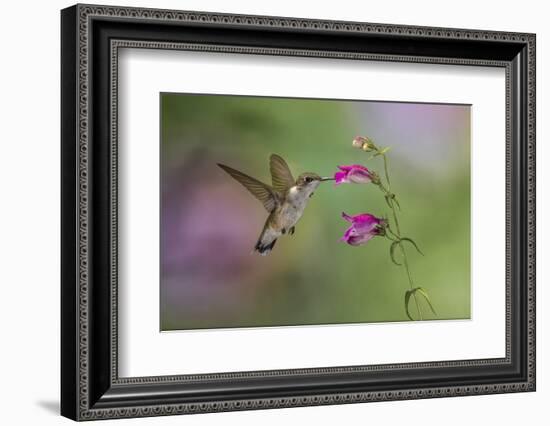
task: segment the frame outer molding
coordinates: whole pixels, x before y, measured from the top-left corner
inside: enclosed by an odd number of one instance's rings
[[[380,401],[511,392],[535,390],[535,135],[536,64],[535,55],[536,38],[535,34],[349,22],[165,10],[122,7],[111,7],[81,4],[62,10],[62,205],[62,327],[62,383],[61,414],[76,420],[88,420],[118,417],[135,417],[207,412]],[[90,399],[89,378],[89,346],[90,214],[89,112],[90,88],[89,74],[90,22],[93,17],[104,18],[133,19],[143,22],[168,21],[184,23],[299,30],[311,30],[327,32],[393,35],[454,40],[503,41],[525,45],[521,60],[526,61],[527,81],[525,105],[525,118],[522,138],[526,140],[522,167],[526,167],[527,178],[525,200],[527,207],[525,222],[528,238],[526,266],[527,278],[527,298],[524,302],[527,308],[526,365],[527,369],[525,382],[472,386],[458,386],[373,392],[336,393],[321,395],[231,400],[217,402],[164,404],[131,408],[96,408]],[[78,106],[71,114],[67,105]],[[150,378],[153,383],[161,378]],[[114,242],[110,249],[116,251]]]

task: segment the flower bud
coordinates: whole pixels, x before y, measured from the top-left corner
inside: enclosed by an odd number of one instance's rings
[[[359,136],[358,136],[354,138],[352,142],[352,146],[356,148],[362,149],[364,144],[366,140],[366,138]]]
[[[352,144],[353,147],[361,149],[368,152],[368,151],[372,151],[374,147],[374,145],[370,139],[366,137],[360,136],[358,136],[353,139]]]

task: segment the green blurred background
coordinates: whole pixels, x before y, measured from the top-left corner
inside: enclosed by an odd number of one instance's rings
[[[338,241],[348,226],[341,216],[342,211],[352,215],[366,212],[381,216],[389,213],[381,192],[373,185],[348,184],[337,187],[330,181],[319,187],[298,224],[295,235],[281,237],[271,254],[264,258],[251,252],[267,216],[263,206],[238,183],[216,166],[219,161],[270,184],[268,158],[273,152],[286,159],[295,177],[306,170],[325,176],[334,174],[337,165],[362,164],[382,174],[381,159],[368,160],[371,155],[350,146],[356,135],[369,136],[380,146],[392,148],[388,153],[392,188],[401,203],[400,222],[403,235],[414,239],[426,256],[408,250],[413,280],[428,291],[438,316],[432,315],[424,301],[420,301],[425,319],[462,319],[470,317],[470,106],[459,105],[322,100],[162,93],[161,98],[161,237],[160,330],[230,327],[401,321],[408,321],[404,308],[404,295],[409,286],[404,269],[394,265],[389,258],[389,241],[379,236],[359,248]]]

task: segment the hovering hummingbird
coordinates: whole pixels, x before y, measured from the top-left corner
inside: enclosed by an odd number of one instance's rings
[[[272,250],[278,238],[285,234],[294,234],[296,224],[302,216],[309,199],[322,181],[335,180],[331,177],[323,178],[316,174],[310,172],[302,173],[295,181],[285,159],[273,153],[270,157],[270,169],[272,180],[272,187],[228,166],[218,163],[219,167],[240,183],[262,203],[269,214],[259,238],[254,248],[259,254],[265,256]]]

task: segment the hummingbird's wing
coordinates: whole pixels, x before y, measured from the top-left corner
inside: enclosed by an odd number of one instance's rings
[[[272,184],[274,189],[280,194],[286,194],[289,188],[295,185],[295,181],[289,168],[287,164],[283,158],[273,153],[270,157],[270,170],[272,178]]]
[[[260,200],[268,212],[271,213],[278,206],[280,202],[278,194],[269,186],[243,173],[225,165],[218,163],[218,166],[240,183],[259,200]]]

